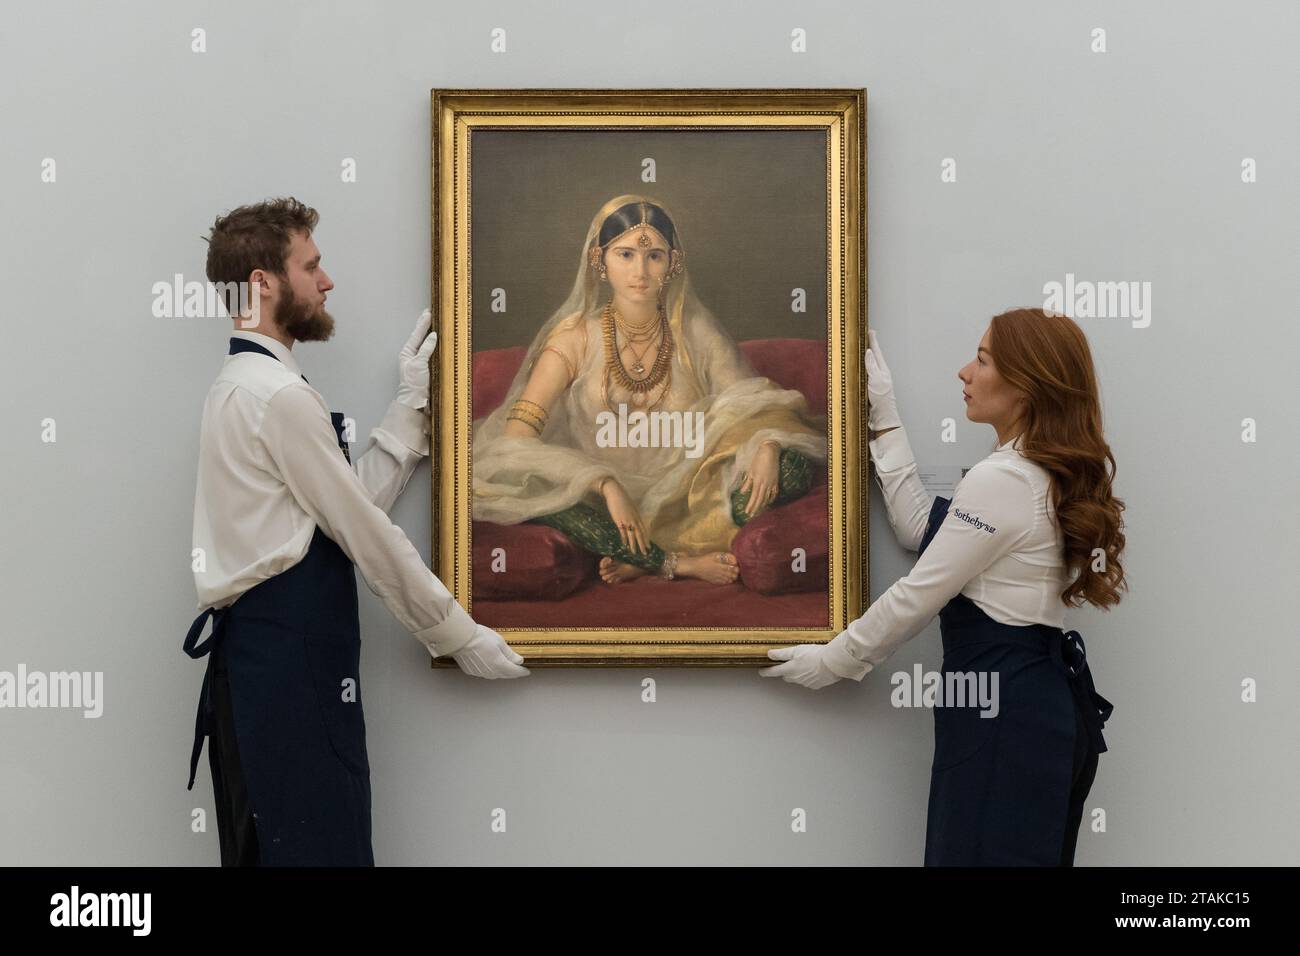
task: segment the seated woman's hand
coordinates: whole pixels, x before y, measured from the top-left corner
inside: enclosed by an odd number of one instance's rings
[[[611,517],[618,528],[624,547],[637,553],[649,553],[649,538],[647,530],[637,507],[625,490],[615,478],[609,478],[603,484],[601,490]]]
[[[764,443],[759,447],[754,456],[749,469],[739,489],[742,493],[749,489],[750,495],[745,506],[745,514],[752,517],[768,506],[776,498],[779,491],[779,478],[780,446],[774,443]]]

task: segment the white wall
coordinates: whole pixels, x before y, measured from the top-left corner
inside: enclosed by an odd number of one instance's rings
[[[194,792],[184,788],[201,669],[179,647],[196,607],[189,558],[199,408],[226,346],[221,323],[150,317],[152,282],[203,273],[204,234],[217,214],[241,203],[290,192],[318,207],[339,329],[332,343],[296,349],[311,381],[368,434],[396,387],[395,355],[428,296],[428,90],[444,87],[868,87],[870,315],[895,374],[901,411],[923,464],[973,464],[993,447],[993,430],[964,422],[956,376],[996,310],[1041,303],[1044,282],[1078,278],[1152,282],[1152,323],[1081,318],[1094,350],[1128,523],[1131,594],[1115,612],[1073,611],[1066,623],[1085,634],[1099,690],[1117,705],[1089,807],[1106,809],[1106,833],[1080,833],[1079,865],[1297,863],[1295,811],[1298,641],[1291,603],[1297,556],[1295,383],[1300,131],[1296,125],[1300,17],[1284,3],[661,3],[656,4],[26,3],[0,38],[4,146],[0,154],[0,255],[8,305],[0,358],[4,424],[1,669],[103,671],[104,715],[92,721],[68,710],[0,710],[0,864],[216,864],[217,832],[190,833],[192,808],[212,806],[205,756]],[[919,863],[922,855],[933,716],[889,706],[887,672],[940,663],[937,623],[902,649],[881,674],[814,693],[739,670],[551,670],[496,685],[426,668],[427,654],[362,587],[363,653],[378,863]],[[909,569],[877,500],[871,503],[873,597]],[[393,516],[428,556],[428,464],[417,473]],[[489,53],[490,28],[507,29],[508,53]],[[340,161],[358,158],[359,183],[340,183]],[[958,444],[940,443],[939,421],[958,419]],[[658,704],[640,703],[640,680],[658,679]],[[808,810],[809,832],[790,833],[791,808]],[[939,182],[942,158],[957,158],[958,182]],[[494,807],[508,809],[508,833],[489,832]],[[794,27],[808,30],[808,53],[789,52]],[[1108,53],[1090,53],[1092,28],[1106,28]],[[1242,157],[1258,160],[1258,183],[1241,182]],[[206,28],[208,53],[190,52],[192,28]],[[1242,679],[1258,680],[1258,703],[1240,702]],[[42,158],[56,158],[57,183],[40,182]],[[1244,417],[1257,419],[1258,442],[1240,440]],[[40,441],[45,417],[57,420],[57,443]]]

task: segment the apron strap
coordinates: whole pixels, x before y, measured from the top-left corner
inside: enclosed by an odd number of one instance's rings
[[[213,649],[213,645],[220,637],[229,607],[219,609],[208,608],[198,615],[189,629],[183,643],[183,650],[194,660],[209,654]],[[212,660],[210,656],[204,675],[196,717],[187,790],[192,789],[204,738],[210,735],[210,719],[213,712],[211,692]],[[198,644],[198,638],[209,615],[213,620],[213,629],[207,640]]]
[[[209,607],[198,615],[189,629],[183,643],[183,650],[193,659],[198,659],[208,654],[222,624],[229,607],[219,608]],[[207,640],[199,644],[198,638],[209,615],[213,618],[213,629]]]
[[[235,337],[231,337],[229,341],[229,349],[228,354],[234,355],[248,352],[252,352],[268,356],[280,362],[278,357],[268,349],[261,345],[246,339]]]
[[[1077,631],[1062,632],[1060,639],[1051,641],[1051,651],[1053,660],[1068,677],[1072,692],[1084,715],[1084,721],[1096,753],[1103,753],[1108,750],[1102,732],[1102,728],[1113,712],[1113,705],[1096,691],[1091,672],[1086,660],[1086,649],[1081,634]],[[1068,648],[1069,660],[1065,659]]]
[[[239,354],[247,352],[259,353],[280,361],[278,357],[268,349],[256,343],[246,339],[232,337],[229,341],[229,354]],[[340,412],[330,412],[331,422],[336,433],[337,442],[346,459],[351,466],[349,444],[344,437],[344,425],[345,415]],[[310,384],[306,377],[300,373],[300,377],[306,382]]]

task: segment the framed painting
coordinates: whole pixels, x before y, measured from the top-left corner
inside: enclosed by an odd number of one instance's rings
[[[765,665],[770,647],[830,640],[862,612],[868,591],[865,389],[865,90],[434,90],[432,94],[432,299],[439,344],[432,363],[432,568],[476,621],[500,632],[529,665]]]

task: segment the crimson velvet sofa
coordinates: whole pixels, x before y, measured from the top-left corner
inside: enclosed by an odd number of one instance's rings
[[[811,490],[801,498],[769,510],[740,527],[732,546],[740,567],[738,582],[723,586],[690,579],[664,580],[650,574],[616,585],[606,584],[598,575],[599,556],[586,552],[556,528],[530,523],[510,525],[472,521],[473,598],[471,612],[476,620],[490,627],[750,626],[825,627],[828,623],[828,504],[826,464],[815,462]],[[826,344],[808,339],[775,338],[742,342],[739,346],[758,374],[804,394],[814,414],[823,414],[827,393]],[[527,351],[523,346],[478,352],[474,356],[472,397],[475,419],[484,417],[500,405]],[[492,556],[499,547],[507,555],[506,572],[492,571]],[[797,546],[806,550],[806,570],[794,571],[792,552]]]

